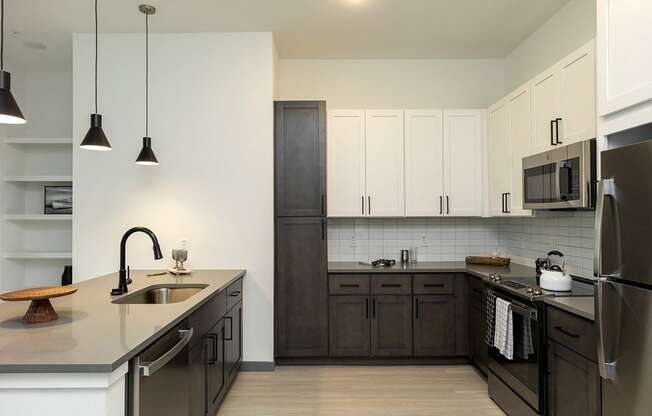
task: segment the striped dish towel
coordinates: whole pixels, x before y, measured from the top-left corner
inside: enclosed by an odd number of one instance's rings
[[[486,330],[485,341],[488,346],[494,346],[494,337],[495,315],[495,308],[496,296],[492,290],[487,290],[486,301]]]
[[[497,297],[495,307],[495,320],[494,345],[504,357],[510,360],[513,360],[514,351],[513,322],[513,318],[511,308],[511,303],[502,299]]]

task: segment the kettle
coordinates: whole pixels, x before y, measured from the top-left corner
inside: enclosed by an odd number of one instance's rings
[[[547,264],[548,262],[547,268],[543,269],[540,278],[540,287],[545,290],[562,292],[563,291],[571,291],[572,283],[572,279],[570,275],[565,272],[565,261],[561,252],[554,250],[548,253]],[[562,266],[556,265],[552,265],[550,258],[552,256],[559,256],[562,260]]]

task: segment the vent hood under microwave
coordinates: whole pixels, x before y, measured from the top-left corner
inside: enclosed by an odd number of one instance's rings
[[[524,208],[536,210],[569,209],[591,209],[595,208],[596,190],[596,140],[592,139],[560,147],[538,154],[523,158],[523,188]]]

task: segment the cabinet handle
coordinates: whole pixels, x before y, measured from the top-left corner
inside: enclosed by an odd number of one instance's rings
[[[415,317],[418,321],[419,317],[419,299],[417,296],[415,299]]]
[[[323,242],[326,238],[325,224],[325,220],[323,218],[321,221],[321,238]]]
[[[240,295],[241,293],[241,291],[235,291],[231,293],[228,295],[231,297],[236,297]]]
[[[554,128],[555,120],[551,120],[550,123],[550,137],[551,145],[556,145],[554,138]]]
[[[372,301],[372,316],[374,320],[376,317],[376,302],[375,297]]]
[[[444,286],[444,284],[424,284],[424,287],[429,288],[443,288]]]
[[[325,199],[323,194],[321,194],[320,198],[321,210],[321,214],[324,215],[325,213]]]
[[[575,338],[580,338],[580,336],[569,332],[563,329],[563,327],[559,326],[555,326],[554,329],[559,332],[570,337]]]
[[[559,124],[562,120],[562,118],[557,118],[555,119],[556,131],[556,143],[554,144],[563,144],[563,143],[559,138]]]
[[[504,213],[505,213],[505,193],[501,193],[501,212]]]
[[[371,215],[371,198],[369,194],[368,199],[368,215]]]
[[[450,200],[448,194],[446,197],[447,214],[448,215],[450,215]]]
[[[208,334],[208,338],[212,340],[212,350],[211,359],[208,360],[208,364],[211,365],[215,364],[217,361],[217,344],[218,338],[217,334]]]
[[[361,214],[364,215],[365,213],[365,207],[364,198],[365,200],[364,196],[361,196]]]
[[[365,298],[365,315],[366,319],[369,319],[369,299],[367,298]]]
[[[505,213],[511,213],[511,193],[505,193]]]
[[[381,287],[402,287],[402,284],[381,284]]]
[[[226,320],[227,318],[229,321],[229,334],[230,334],[228,338],[227,339],[226,335],[225,333],[224,340],[227,341],[232,341],[233,339],[233,321],[232,317],[227,317],[223,318]],[[226,329],[225,331],[226,334]],[[224,327],[226,328],[226,326]]]
[[[440,215],[443,215],[443,196],[440,195],[439,198],[440,211]]]
[[[359,284],[339,284],[340,288],[359,288]]]

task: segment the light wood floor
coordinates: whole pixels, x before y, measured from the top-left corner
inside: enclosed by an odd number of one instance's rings
[[[488,396],[486,383],[473,367],[466,366],[446,367],[277,367],[276,372],[241,372],[217,415],[219,416],[289,416],[326,415],[330,416],[349,415],[377,416],[381,415],[404,416],[505,416]]]

